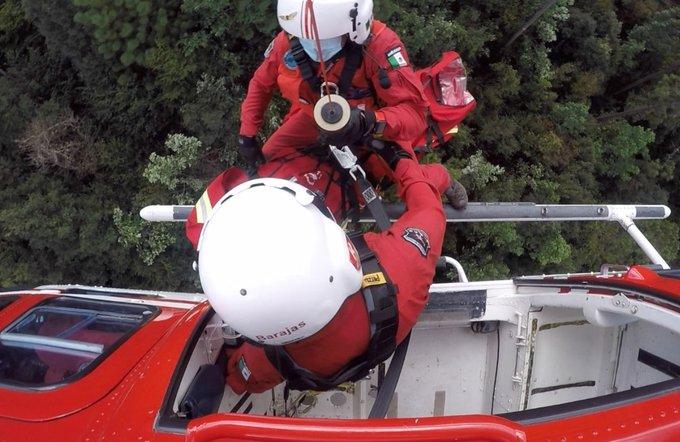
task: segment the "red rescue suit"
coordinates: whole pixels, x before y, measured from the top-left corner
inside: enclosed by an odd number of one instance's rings
[[[374,252],[384,271],[397,289],[398,325],[396,340],[397,345],[407,336],[425,305],[435,271],[436,262],[441,253],[446,222],[438,190],[426,177],[420,164],[410,159],[403,159],[398,164],[394,174],[399,195],[407,207],[407,211],[385,232],[363,234],[369,248]],[[357,292],[346,299],[336,315],[325,327],[309,338],[284,346],[297,364],[323,377],[331,376],[352,360],[366,352],[369,341],[369,321],[362,292]],[[227,382],[235,393],[252,392],[263,392],[282,382],[283,378],[269,361],[262,348],[246,342],[228,357]]]
[[[411,140],[417,139],[426,129],[426,114],[428,107],[420,81],[411,68],[404,45],[396,34],[383,23],[374,20],[371,36],[363,46],[364,58],[352,81],[352,87],[357,90],[364,90],[369,92],[365,98],[349,100],[351,106],[371,110],[379,109],[378,120],[386,122],[382,137],[387,140],[394,141],[409,150]],[[308,83],[303,79],[291,54],[288,35],[281,31],[266,50],[264,62],[259,66],[249,84],[247,95],[242,105],[240,134],[244,136],[255,136],[262,124],[264,114],[276,88],[291,103],[291,107],[282,124],[263,146],[263,154],[267,160],[275,159],[317,142],[318,130],[313,118],[313,106],[319,98],[320,91],[312,91]],[[338,83],[345,61],[341,57],[326,64],[328,82]],[[390,88],[380,86],[379,69],[383,69],[389,79]],[[322,79],[320,65],[315,68]]]
[[[299,152],[277,160],[265,163],[259,166],[257,172],[257,176],[292,180],[310,189],[324,195],[326,204],[337,220],[343,220],[344,212],[348,208],[349,202],[345,200],[341,186],[341,175],[333,166],[314,157]],[[245,171],[236,167],[232,167],[213,179],[191,212],[185,225],[186,234],[193,247],[197,247],[203,225],[212,212],[213,207],[223,195],[233,188],[249,179]],[[450,186],[451,180],[447,170],[440,164],[432,164],[420,165],[422,172],[441,194]],[[380,160],[376,155],[370,159],[374,161]]]
[[[337,219],[342,219],[344,201],[340,184],[340,173],[329,164],[321,161],[311,156],[297,153],[276,161],[267,162],[259,166],[257,172],[258,177],[280,178],[294,181],[325,196],[326,204]],[[210,217],[213,207],[223,195],[233,188],[249,179],[247,173],[241,169],[232,166],[212,180],[190,214],[185,225],[186,234],[193,247],[197,247],[204,222]],[[440,170],[432,169],[431,173],[443,186],[444,178]]]

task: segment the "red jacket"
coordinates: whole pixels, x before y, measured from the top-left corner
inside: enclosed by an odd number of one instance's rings
[[[385,139],[396,141],[403,145],[409,145],[411,140],[418,138],[426,129],[425,117],[428,106],[419,79],[412,70],[405,47],[397,35],[383,23],[374,20],[372,27],[372,35],[364,45],[364,58],[352,81],[352,87],[359,89],[372,89],[375,93],[364,99],[350,101],[350,105],[372,109],[379,108],[386,125],[383,135]],[[289,40],[286,32],[280,32],[265,53],[265,59],[256,71],[250,82],[247,95],[242,105],[240,135],[255,136],[262,124],[264,114],[274,91],[278,89],[291,104],[289,114],[301,110],[311,115],[313,106],[319,97],[319,91],[313,91],[303,79],[290,54]],[[337,84],[345,61],[341,58],[326,65],[328,80]],[[385,69],[392,85],[386,89],[380,86],[379,75],[379,68]],[[317,130],[314,126],[309,130]],[[318,73],[321,78],[319,65]]]
[[[408,208],[407,212],[384,233],[366,233],[364,237],[369,247],[375,254],[388,277],[397,288],[398,321],[397,344],[403,340],[416,322],[428,298],[429,287],[434,276],[436,262],[441,252],[446,223],[439,192],[427,179],[420,165],[409,159],[402,159],[394,172],[399,194]],[[363,297],[358,291],[348,298],[333,319],[321,330],[309,338],[287,345],[286,349],[298,364],[322,376],[331,376],[348,362],[366,351],[369,340],[369,323]],[[262,392],[275,386],[283,380],[281,376],[268,360],[262,348],[245,343],[229,356],[227,382],[237,394],[245,392]]]
[[[278,160],[265,163],[259,166],[257,172],[259,177],[281,178],[298,182],[311,190],[317,191],[324,195],[326,204],[337,219],[342,219],[343,203],[342,191],[338,181],[341,175],[332,166],[313,157],[301,154]],[[249,179],[248,175],[241,169],[232,166],[212,180],[190,214],[185,225],[185,230],[187,237],[196,250],[203,225],[212,212],[212,208],[224,194],[233,188]],[[444,177],[438,180],[443,181]]]
[[[324,195],[326,204],[338,221],[342,221],[344,209],[349,208],[349,201],[344,200],[339,182],[340,174],[334,167],[313,157],[299,153],[288,157],[262,164],[257,171],[259,177],[267,177],[293,180],[312,190],[317,191]],[[212,180],[196,204],[189,216],[185,226],[186,236],[196,250],[203,225],[212,212],[212,208],[225,193],[249,179],[244,171],[233,166]],[[440,195],[450,184],[450,178],[446,169],[440,164],[419,165],[422,172],[435,187]],[[381,161],[375,154],[369,161]]]

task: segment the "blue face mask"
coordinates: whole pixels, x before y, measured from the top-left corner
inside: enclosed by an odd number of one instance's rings
[[[320,42],[322,56],[324,61],[327,61],[340,51],[343,46],[343,39],[342,36],[329,39],[321,39]],[[317,52],[317,46],[315,40],[299,38],[299,40],[303,48],[313,61],[318,62],[321,60]]]

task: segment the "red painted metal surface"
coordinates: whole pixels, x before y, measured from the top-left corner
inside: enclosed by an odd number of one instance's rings
[[[187,440],[194,442],[206,442],[223,440],[236,441],[391,441],[441,441],[446,440],[469,441],[576,441],[589,440],[680,441],[680,393],[674,393],[638,403],[574,417],[547,421],[543,423],[524,426],[514,422],[494,416],[474,415],[416,419],[352,420],[298,419],[237,415],[213,415],[192,421],[187,432]]]
[[[106,423],[99,428],[102,440],[124,440],[137,441],[141,440],[170,441],[184,440],[186,435],[163,432],[155,429],[156,422],[164,399],[170,387],[170,380],[178,365],[179,359],[193,332],[210,307],[206,302],[191,310],[158,344],[140,363],[119,387],[116,392],[122,401],[114,401],[103,411],[107,417]]]
[[[184,440],[184,435],[158,433],[154,429],[154,424],[172,374],[189,336],[195,327],[199,316],[208,306],[202,305],[191,310],[162,307],[160,313],[125,342],[88,374],[70,384],[43,391],[33,391],[0,387],[0,441],[32,441],[42,440],[59,441],[132,440],[136,441],[151,440]],[[27,310],[50,297],[38,295],[30,295],[19,299],[3,310],[0,316],[0,330]]]
[[[39,294],[35,295],[27,296],[22,296],[10,304],[0,311],[0,330],[4,329],[26,311],[38,304],[48,299],[53,298],[51,296]]]
[[[680,279],[675,278],[663,277],[648,267],[642,266],[633,266],[622,276],[609,275],[609,276],[596,275],[590,276],[573,276],[569,281],[580,281],[600,285],[608,285],[613,287],[634,288],[644,291],[649,291],[661,294],[676,299],[680,300]]]
[[[428,441],[456,440],[461,441],[587,441],[592,440],[611,441],[616,440],[645,441],[680,441],[680,393],[674,393],[632,404],[564,419],[553,419],[539,424],[523,425],[494,416],[474,415],[415,419],[355,420],[299,419],[238,415],[213,415],[192,421],[187,432],[187,440],[194,442],[206,442],[223,440],[236,441],[401,441],[411,440]]]
[[[529,440],[573,441],[590,440],[603,440],[610,441],[614,440],[649,441],[680,441],[680,391],[652,399],[628,405],[560,420],[555,420],[539,424],[524,427]]]
[[[182,353],[192,333],[210,306],[204,303],[187,310],[163,307],[161,314],[135,334],[89,374],[72,384],[47,391],[36,392],[16,390],[0,387],[0,441],[72,440],[177,441],[188,439],[194,441],[235,440],[270,441],[351,440],[359,441],[458,440],[520,441],[524,440],[569,441],[594,440],[680,441],[680,391],[614,408],[530,425],[523,425],[498,417],[485,415],[373,420],[298,419],[229,414],[215,414],[189,422],[188,431],[164,432],[155,428],[159,411]],[[623,277],[612,278],[584,277],[579,279],[601,285],[624,286],[656,291],[680,299],[680,280],[661,277],[646,267],[634,267]],[[28,309],[50,296],[32,294],[19,299],[0,311],[0,329],[4,328]]]
[[[3,387],[2,398],[0,402],[0,417],[29,421],[46,421],[66,416],[88,407],[111,391],[158,341],[161,336],[172,326],[185,311],[173,309],[164,308],[160,314],[134,334],[100,364],[81,379],[56,388],[39,390]],[[2,323],[0,329],[9,324]]]
[[[367,420],[296,419],[276,417],[266,417],[243,415],[212,415],[191,422],[187,432],[187,440],[193,442],[205,442],[221,440],[276,441],[370,441],[377,442],[417,440],[422,441],[440,441],[444,440],[473,441],[514,442],[527,440],[519,424],[494,416],[482,416],[478,415],[462,416]]]

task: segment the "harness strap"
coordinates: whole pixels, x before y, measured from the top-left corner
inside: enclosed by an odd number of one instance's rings
[[[365,89],[357,89],[352,86],[352,81],[356,72],[360,67],[363,61],[363,51],[362,46],[352,42],[348,42],[340,53],[331,59],[332,60],[341,55],[345,57],[345,62],[338,83],[339,92],[344,97],[348,99],[355,100],[374,95],[373,91],[370,87]],[[307,82],[311,89],[316,93],[320,90],[322,81],[317,74],[313,62],[302,46],[298,37],[292,37],[289,41],[291,53],[297,65],[303,80]]]
[[[348,42],[343,49],[345,60],[343,68],[338,83],[339,90],[341,95],[348,99],[361,99],[373,95],[373,91],[369,88],[363,89],[357,89],[352,86],[352,81],[356,72],[360,67],[363,61],[363,51],[362,46],[352,42]]]
[[[386,374],[382,382],[379,387],[376,398],[369,414],[369,419],[380,418],[384,418],[386,415],[397,385],[405,359],[410,340],[411,332],[406,337],[397,347],[395,351]]]
[[[379,229],[384,232],[389,229],[391,224],[390,219],[386,212],[381,200],[373,187],[367,179],[365,172],[357,162],[358,159],[348,146],[343,146],[341,149],[334,146],[329,146],[331,152],[341,170],[355,182],[356,182],[370,212],[373,216]]]
[[[396,346],[396,334],[398,326],[398,316],[396,298],[396,289],[392,283],[388,281],[386,276],[373,252],[368,246],[362,233],[356,232],[349,235],[350,239],[357,250],[362,266],[362,271],[365,276],[362,285],[362,291],[369,315],[371,331],[371,336],[366,357],[368,361],[369,369],[388,358],[393,353]],[[373,282],[372,275],[382,275],[383,279]]]
[[[447,162],[453,155],[451,147],[447,141],[445,141],[445,136],[436,122],[428,112],[427,119],[427,128],[426,132],[425,145],[414,147],[414,152],[418,154],[423,154],[433,152],[431,147],[436,137],[440,147],[444,152],[441,161],[443,163]]]
[[[342,184],[343,188],[342,192],[343,196],[343,204],[347,203],[349,206],[345,215],[345,216],[349,218],[352,223],[358,223],[360,215],[358,199],[354,187],[349,184],[351,178],[350,178],[349,174],[341,172],[343,178]]]
[[[319,91],[321,86],[321,80],[316,74],[312,65],[312,61],[308,54],[304,50],[298,37],[292,37],[289,41],[291,52],[303,79],[307,82],[313,91]]]
[[[380,231],[385,231],[389,229],[391,224],[390,219],[386,212],[381,200],[373,187],[363,175],[359,174],[356,178],[356,181],[369,211],[374,218],[377,225]]]
[[[396,335],[398,324],[398,318],[395,288],[387,279],[374,254],[368,247],[361,233],[354,233],[349,235],[358,252],[365,276],[362,291],[369,315],[370,325],[370,338],[367,351],[347,364],[331,377],[326,378],[319,376],[297,364],[283,346],[275,346],[263,345],[265,353],[268,359],[287,381],[290,389],[297,390],[312,390],[323,391],[335,388],[338,385],[349,381],[354,382],[363,378],[368,374],[369,370],[390,357],[396,348]],[[367,277],[378,274],[382,276],[377,282],[369,281]]]
[[[445,138],[443,133],[439,127],[439,126],[429,114],[428,116],[428,130],[431,130],[435,134],[440,145],[444,145],[445,143]]]

